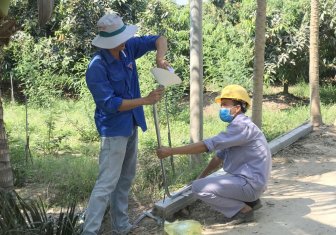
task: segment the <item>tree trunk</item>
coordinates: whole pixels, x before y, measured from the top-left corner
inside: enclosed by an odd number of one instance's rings
[[[13,177],[12,170],[10,162],[9,151],[6,135],[5,130],[3,119],[3,108],[1,98],[0,100],[0,189],[3,190],[9,191],[13,189]]]
[[[203,70],[203,64],[202,41],[202,0],[190,0],[190,19],[191,23],[190,42],[190,138],[192,143],[194,143],[202,140],[203,136]],[[196,154],[191,157],[191,165],[194,165],[200,162],[201,154]]]
[[[255,48],[254,55],[255,53],[254,60],[254,67],[253,88],[253,92],[252,115],[252,119],[255,124],[261,129],[262,123],[262,110],[263,88],[264,62],[265,40],[266,16],[266,0],[257,0],[257,4],[256,27]]]
[[[9,8],[10,2],[10,0],[1,0],[0,7],[0,18],[7,16]]]
[[[10,162],[9,151],[7,139],[4,125],[3,116],[3,110],[2,101],[0,95],[0,190],[9,191],[13,189],[13,174]],[[11,34],[15,33],[15,21],[7,19],[8,9],[10,1],[6,0],[1,3],[0,16],[0,53],[2,49],[2,46],[8,43]]]
[[[54,4],[54,0],[37,0],[38,12],[38,18],[39,24],[42,28],[46,23],[51,17],[53,10]]]
[[[13,175],[10,160],[8,144],[4,125],[3,116],[3,109],[2,102],[0,96],[0,189],[9,190],[13,190]],[[0,49],[8,42],[10,37],[15,31],[15,23],[13,20],[7,19],[8,9],[11,0],[4,0],[0,5]],[[39,18],[39,22],[42,27],[50,18],[53,10],[54,0],[38,0]]]
[[[283,85],[283,93],[285,94],[289,94],[289,86],[288,82],[284,82]]]
[[[310,92],[310,110],[311,122],[314,127],[319,127],[322,123],[322,119],[320,106],[319,83],[319,0],[311,0],[311,7],[310,30],[310,49],[309,70]]]

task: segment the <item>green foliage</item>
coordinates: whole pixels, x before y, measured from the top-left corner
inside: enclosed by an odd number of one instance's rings
[[[336,86],[334,85],[329,84],[325,86],[324,85],[321,89],[320,87],[320,98],[321,102],[327,105],[330,105],[334,103],[335,102],[336,94]]]
[[[272,82],[279,81],[284,85],[294,84],[301,78],[307,77],[308,71],[307,67],[309,63],[308,62],[309,26],[308,28],[309,18],[309,1],[305,0],[297,1],[291,1],[283,0],[281,1],[270,1],[267,22],[268,25],[266,35],[266,49],[265,47],[266,67],[265,69],[267,82]]]
[[[42,107],[48,107],[50,104],[50,100],[61,97],[64,87],[67,87],[67,84],[71,83],[70,78],[62,74],[61,76],[57,75],[58,59],[53,50],[53,41],[49,38],[41,38],[39,44],[36,44],[34,38],[22,32],[17,34],[8,48],[5,48],[5,53],[8,52],[7,57],[5,57],[6,62],[11,68],[15,78],[32,103]],[[16,61],[14,61],[16,57]]]
[[[44,185],[49,185],[51,191],[55,195],[45,199],[49,206],[55,205],[60,205],[62,206],[67,205],[67,202],[72,200],[83,201],[87,199],[94,185],[98,172],[98,168],[97,159],[88,157],[81,153],[85,156],[78,156],[67,154],[60,156],[47,156],[35,158],[33,163],[30,167],[29,173],[31,177],[34,177],[34,183],[38,183]],[[94,150],[97,155],[98,153],[98,144],[94,145],[87,144]]]
[[[47,108],[40,108],[33,106],[28,102],[28,133],[30,137],[30,148],[34,154],[38,156],[53,155],[61,155],[70,152],[74,154],[80,152],[86,155],[92,156],[91,144],[98,140],[98,135],[96,131],[93,118],[94,106],[92,100],[89,102],[84,100],[76,102],[70,101],[54,102],[52,106]],[[25,143],[25,113],[24,106],[17,104],[9,104],[5,103],[4,107],[5,111],[6,129],[8,133],[10,140],[15,140],[17,145]]]
[[[320,60],[320,76],[322,80],[327,82],[335,76],[336,72],[336,53],[335,49],[336,45],[336,2],[332,0],[320,1],[320,30],[319,34],[320,44],[319,48]]]
[[[262,129],[265,134],[266,132],[266,137],[269,142],[282,134],[283,134],[295,128],[305,122],[309,120],[309,106],[300,106],[298,107],[294,107],[290,109],[280,110],[264,110],[262,116],[263,120],[263,124]],[[273,120],[277,120],[276,122]]]
[[[229,83],[238,83],[251,88],[251,83],[252,71],[251,67],[252,49],[252,41],[250,38],[253,27],[251,16],[240,21],[237,11],[238,3],[234,4],[228,4],[229,8],[222,9],[218,9],[209,4],[204,4],[203,35],[203,50],[204,78],[205,88],[217,90]],[[172,64],[176,72],[182,78],[183,83],[178,90],[174,89],[172,94],[177,94],[181,98],[183,90],[185,92],[189,90],[189,71],[188,67],[189,61],[189,8],[185,7],[178,7],[170,1],[150,1],[147,9],[143,14],[141,24],[147,26],[142,28],[142,32],[149,33],[162,33],[169,39],[169,50],[168,59]],[[149,70],[147,66],[145,70],[140,70],[140,75]],[[143,60],[139,60],[139,64],[144,65]]]
[[[11,41],[10,45],[4,50],[5,55],[0,63],[0,67],[4,68],[3,80],[8,80],[11,70],[14,74],[15,83],[19,87],[19,91],[24,91],[24,93],[30,97],[30,101],[35,103],[40,106],[44,106],[46,100],[56,97],[78,97],[82,90],[86,89],[84,77],[87,66],[94,49],[91,45],[91,41],[96,33],[96,23],[101,16],[107,11],[113,10],[121,13],[126,21],[134,22],[138,22],[138,15],[145,6],[146,1],[122,0],[106,1],[86,1],[82,0],[68,1],[56,1],[53,17],[47,25],[43,28],[39,28],[37,22],[37,17],[35,17],[36,7],[36,2],[26,0],[24,1],[15,1],[10,10],[10,15],[16,16],[18,24],[24,26]]]
[[[16,193],[11,193],[0,191],[0,230],[1,234],[22,234],[59,235],[70,235],[80,234],[79,215],[75,213],[76,203],[71,203],[65,212],[60,212],[57,218],[54,219],[47,215],[45,208],[41,200],[25,200]]]
[[[218,91],[220,88],[233,83],[240,84],[247,88],[251,88],[251,83],[252,71],[251,67],[252,57],[252,41],[250,35],[252,24],[251,19],[238,19],[239,17],[235,11],[236,17],[237,18],[233,23],[227,19],[225,11],[216,9],[209,5],[205,9],[205,19],[203,25],[203,30],[204,46],[203,50],[204,56],[204,83],[212,90]],[[218,22],[218,20],[214,20],[213,15],[217,15],[224,22]],[[210,14],[212,11],[214,14]]]
[[[268,25],[266,35],[265,64],[266,82],[280,82],[285,86],[297,83],[303,79],[308,82],[309,62],[309,30],[310,8],[310,1],[306,0],[295,1],[285,0],[280,1],[276,0],[268,3],[267,21]],[[321,1],[320,18],[320,75],[323,80],[330,80],[335,74],[335,61],[336,53],[334,49],[336,42],[335,26],[336,18],[336,3],[332,0]]]
[[[189,91],[189,70],[188,66],[189,60],[189,14],[187,9],[182,7],[178,8],[173,2],[168,0],[160,1],[150,0],[146,9],[141,15],[140,28],[140,35],[155,34],[153,35],[163,34],[168,40],[168,44],[169,48],[167,58],[171,65],[182,80],[182,84],[177,86],[167,88],[165,92],[165,98],[167,101],[167,107],[169,112],[180,111],[180,106],[176,105],[184,94]],[[151,68],[156,67],[154,53],[149,53],[149,54],[141,58],[137,61],[137,66],[140,79],[140,86],[143,96],[147,94],[158,85],[154,83],[154,78],[150,71]],[[163,110],[164,104],[162,101],[161,107]],[[177,29],[179,33],[175,33]]]
[[[327,105],[331,105],[335,103],[336,97],[336,86],[332,84],[326,84],[322,86],[320,86],[320,99],[322,104]],[[308,84],[302,82],[295,86],[290,88],[290,93],[293,94],[298,97],[309,97],[310,95],[310,89]]]
[[[48,104],[44,101],[58,97],[78,97],[87,92],[84,75],[91,56],[95,49],[90,44],[96,33],[96,22],[105,11],[112,10],[120,12],[128,23],[134,23],[140,26],[140,34],[163,34],[169,39],[169,50],[167,58],[184,82],[180,85],[167,91],[168,104],[174,103],[185,94],[189,92],[189,57],[190,19],[188,6],[180,6],[169,0],[120,0],[86,1],[82,0],[68,1],[56,1],[53,16],[44,28],[37,27],[36,5],[35,1],[13,1],[9,14],[16,17],[18,23],[23,28],[13,37],[12,41],[1,56],[0,63],[2,70],[2,83],[8,84],[11,71],[18,91],[22,91],[29,96],[31,101],[40,106]],[[253,72],[253,59],[256,1],[249,0],[245,1],[223,1],[210,1],[213,3],[203,3],[203,44],[204,84],[205,90],[217,90],[229,83],[238,83],[248,88],[251,88]],[[276,82],[287,86],[303,80],[308,81],[309,1],[272,0],[268,2],[265,65],[265,80],[268,84]],[[335,25],[336,19],[335,2],[331,0],[321,1],[320,42],[320,73],[323,81],[329,81],[335,74]],[[155,66],[154,54],[152,53],[137,62],[143,94],[148,94],[155,86],[149,69]],[[175,110],[176,105],[169,105],[169,110]]]

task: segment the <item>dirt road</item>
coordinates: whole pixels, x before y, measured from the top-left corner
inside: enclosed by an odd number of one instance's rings
[[[312,133],[305,137],[273,156],[273,164],[272,175],[268,189],[262,198],[263,207],[255,213],[256,222],[234,226],[226,226],[222,215],[212,210],[202,203],[198,201],[190,207],[190,215],[178,218],[181,219],[193,219],[199,221],[203,226],[203,234],[208,235],[219,235],[223,234],[238,235],[247,235],[251,234],[266,235],[328,235],[336,234],[336,126],[330,126],[328,127],[323,127],[318,131]],[[145,219],[140,224],[143,228],[135,234],[164,234],[162,227],[157,226],[153,220],[149,219]]]

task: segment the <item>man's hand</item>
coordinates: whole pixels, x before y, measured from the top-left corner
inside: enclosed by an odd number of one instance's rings
[[[162,97],[164,93],[164,87],[162,86],[159,87],[149,93],[147,97],[144,97],[145,100],[147,105],[151,105],[157,103]]]
[[[163,58],[156,58],[156,63],[158,68],[168,69],[166,68],[170,67],[170,64]]]
[[[156,56],[156,63],[158,68],[167,69],[168,66],[170,66],[168,62],[165,60],[165,56],[168,49],[167,43],[167,39],[163,36],[160,36],[156,41],[156,47],[157,51]]]
[[[156,152],[157,152],[157,155],[159,159],[162,159],[172,155],[172,148],[168,147],[160,147],[162,148],[158,148]]]

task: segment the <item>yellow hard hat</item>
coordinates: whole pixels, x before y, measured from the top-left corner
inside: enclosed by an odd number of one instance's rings
[[[246,89],[239,85],[229,85],[225,87],[224,87],[221,92],[221,95],[215,98],[215,102],[217,103],[221,103],[221,99],[225,98],[234,100],[243,101],[247,103],[247,107],[250,107],[251,105],[251,100],[246,90]]]

